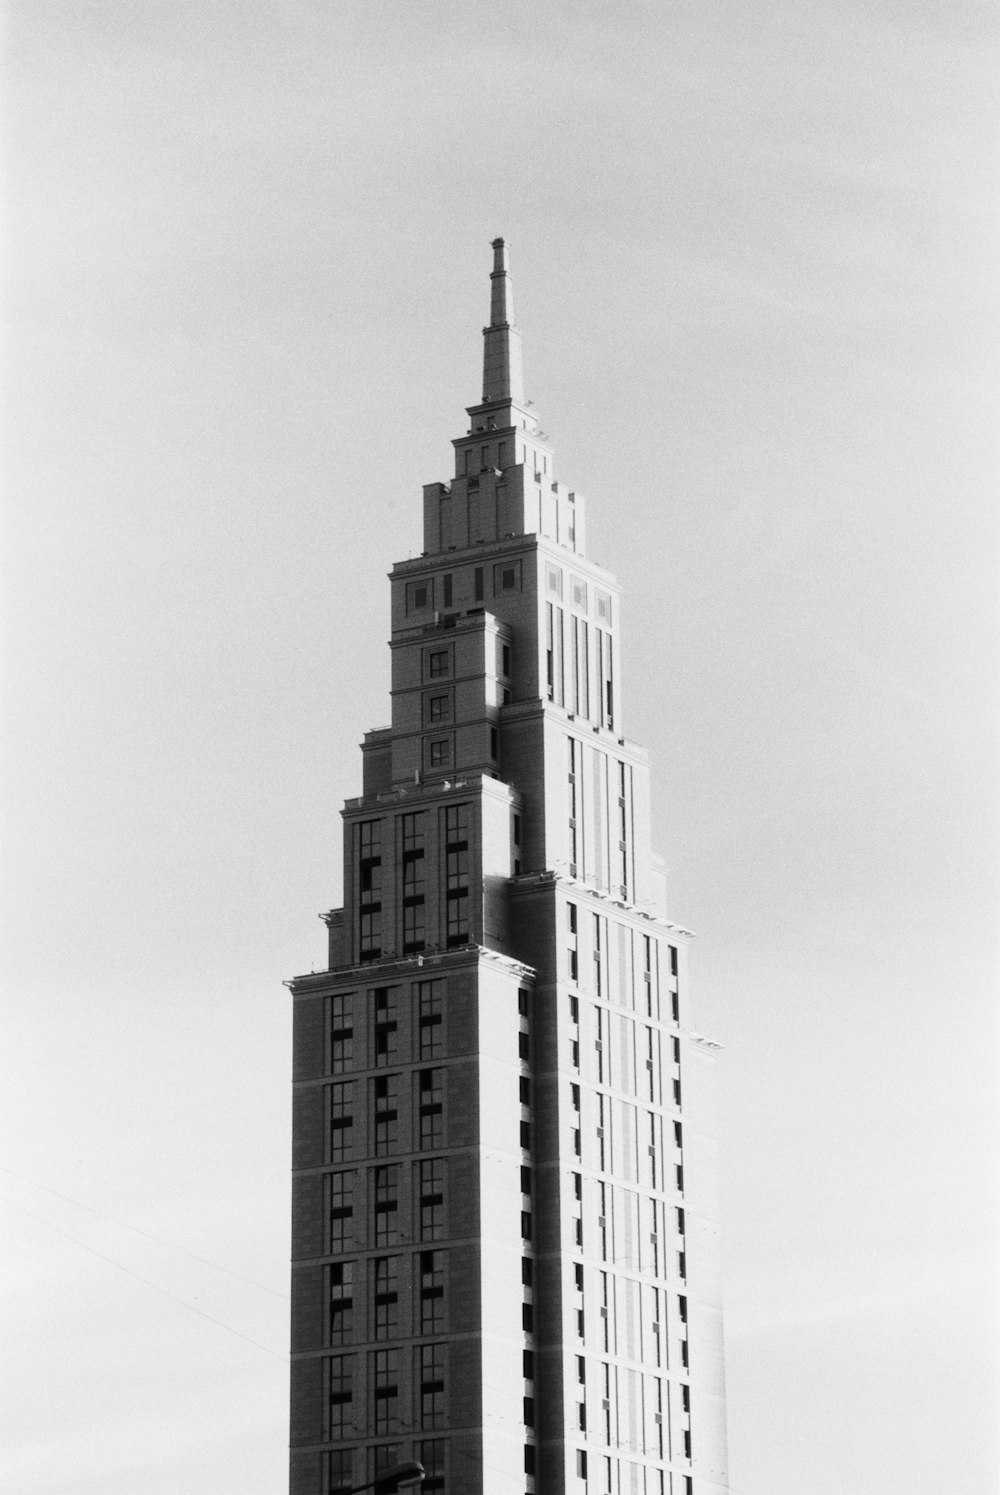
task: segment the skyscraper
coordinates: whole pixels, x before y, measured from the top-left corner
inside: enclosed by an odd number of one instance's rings
[[[552,450],[524,390],[506,246],[495,240],[490,323],[484,330],[483,392],[455,446],[455,477],[425,486],[423,554],[392,568],[392,724],[363,740],[363,793],[344,806],[344,907],[329,912],[329,970],[293,980],[295,1039],[291,1495],[331,1495],[410,1458],[424,1463],[426,1491],[450,1495],[716,1495],[727,1488],[710,1100],[714,1045],[686,1031],[686,932],[666,920],[663,867],[650,849],[648,755],[622,735],[619,594],[613,577],[586,557],[584,499],[556,479]]]

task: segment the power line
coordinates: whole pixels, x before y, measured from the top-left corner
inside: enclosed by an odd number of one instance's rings
[[[247,1277],[233,1269],[207,1259],[189,1250],[116,1218],[105,1212],[44,1185],[0,1164],[0,1171],[34,1187],[38,1188],[60,1199],[147,1239],[173,1250],[203,1264],[253,1286],[285,1301],[289,1301],[289,1296]]]
[[[60,1235],[139,1282],[246,1342],[287,1363],[288,1357],[255,1340],[226,1324],[184,1299],[133,1271],[119,1262],[92,1247],[12,1200],[0,1196],[6,1203]]]

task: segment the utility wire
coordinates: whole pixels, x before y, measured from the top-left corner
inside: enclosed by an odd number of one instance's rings
[[[262,1290],[285,1301],[289,1301],[289,1296],[254,1280],[230,1268],[209,1260],[189,1250],[118,1219],[105,1212],[44,1185],[0,1164],[0,1171],[29,1185],[40,1189],[60,1199],[156,1243],[183,1254],[196,1261]]]
[[[228,1332],[286,1363],[288,1357],[253,1339],[219,1320],[186,1300],[133,1271],[119,1262],[92,1247],[12,1200],[0,1195],[4,1202],[74,1243],[86,1251],[118,1269],[134,1279]]]

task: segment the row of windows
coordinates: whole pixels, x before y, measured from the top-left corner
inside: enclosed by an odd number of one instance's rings
[[[394,1153],[403,1142],[405,1151],[423,1151],[443,1147],[445,1134],[445,1071],[441,1069],[423,1069],[414,1072],[410,1078],[397,1074],[376,1077],[368,1082],[371,1123],[368,1134],[368,1142],[376,1157]],[[331,1162],[353,1156],[355,1109],[359,1097],[360,1081],[339,1081],[330,1086]],[[400,1133],[400,1094],[405,1089],[408,1093],[407,1119]]]
[[[569,584],[564,588],[564,573],[561,568],[550,564],[546,569],[546,583],[547,591],[561,602],[564,598],[564,590],[571,603],[573,608],[584,614],[588,614],[589,589],[587,581],[572,573],[565,574]],[[595,587],[593,591],[594,608],[598,619],[608,627],[612,625],[612,599],[610,594]]]
[[[456,592],[453,572],[440,576],[409,582],[406,589],[406,609],[408,614],[447,610],[456,605]],[[494,564],[490,569],[493,597],[521,590],[523,574],[522,560],[516,557]],[[472,573],[472,596],[459,592],[458,603],[471,600],[476,603],[485,601],[486,567],[475,567]]]
[[[368,1356],[368,1399],[367,1418],[355,1404],[358,1355],[330,1355],[327,1364],[329,1383],[329,1439],[335,1441],[371,1430],[376,1436],[395,1433],[400,1425],[400,1363],[403,1352],[397,1346],[370,1352]],[[440,1429],[446,1422],[446,1389],[448,1346],[443,1343],[417,1345],[413,1351],[413,1385],[415,1390],[413,1411],[422,1430]]]
[[[600,1484],[595,1487],[605,1495],[694,1495],[693,1478],[687,1475],[669,1474],[663,1469],[612,1456],[604,1456],[599,1460]]]
[[[404,1259],[401,1255],[371,1258],[367,1263],[349,1260],[336,1263],[329,1268],[330,1290],[329,1343],[333,1346],[351,1344],[355,1338],[394,1339],[408,1332],[400,1318],[400,1274]],[[417,1254],[412,1263],[414,1298],[411,1308],[412,1332],[423,1335],[444,1333],[448,1327],[445,1290],[446,1254],[441,1250],[424,1250]],[[360,1298],[366,1280],[368,1293]]]
[[[357,1484],[375,1480],[378,1476],[395,1467],[409,1457],[409,1447],[405,1452],[400,1444],[391,1443],[369,1447],[362,1468],[361,1457],[365,1451],[360,1448],[345,1448],[332,1451],[325,1455],[324,1490],[330,1495],[342,1495]],[[430,1440],[419,1440],[412,1445],[412,1456],[423,1465],[426,1474],[419,1488],[431,1495],[444,1495],[446,1489],[447,1440],[437,1438]]]
[[[602,914],[584,913],[573,902],[567,902],[565,922],[565,975],[567,979],[598,998],[657,1020],[662,1018],[660,998],[661,978],[661,952],[658,941]],[[677,998],[678,950],[676,946],[668,945],[665,952],[670,971],[664,983],[672,993],[670,1019],[676,1023],[680,1018]],[[571,771],[569,778],[569,803],[572,811],[579,795],[577,776]],[[571,816],[571,835],[575,835],[575,818]]]
[[[329,1072],[335,1075],[347,1073],[360,1068],[393,1066],[410,1058],[431,1059],[443,1057],[445,1050],[445,979],[435,978],[401,986],[375,987],[366,992],[339,993],[327,999],[327,1019],[329,1038]],[[359,1026],[366,1035],[366,1049],[360,1042]]]
[[[587,1091],[587,1115],[582,1126],[579,1114],[572,1117],[572,1144],[575,1155],[588,1167],[615,1175],[620,1180],[662,1192],[684,1192],[684,1177],[680,1151],[681,1122],[669,1120],[654,1112],[646,1112],[624,1100],[597,1092]]]
[[[553,603],[546,603],[546,683],[548,700],[609,730],[614,728],[615,697],[613,644],[611,633],[572,614],[566,617],[563,608]]]
[[[688,1304],[686,1293],[679,1294],[638,1280],[620,1272],[609,1273],[602,1270],[598,1273],[599,1329],[599,1347],[602,1353],[620,1357],[655,1368],[685,1371],[689,1368],[687,1328]]]
[[[368,1147],[375,1157],[389,1156],[398,1151],[424,1151],[445,1146],[444,1070],[417,1070],[409,1083],[407,1077],[396,1074],[376,1077],[368,1082],[370,1124],[368,1130]],[[355,1119],[361,1081],[335,1081],[330,1086],[330,1138],[329,1161],[335,1163],[354,1158],[356,1145]],[[409,1121],[400,1132],[400,1094],[404,1085],[410,1092]]]
[[[469,874],[469,855],[470,806],[466,803],[446,807],[440,814],[440,832],[445,848],[445,947],[456,948],[467,943],[470,935]],[[426,948],[425,876],[427,812],[413,812],[397,817],[397,834],[401,841],[400,873],[402,914],[403,954],[416,953]],[[385,954],[382,899],[382,821],[360,822],[355,829],[359,860],[359,956],[362,964],[379,959]]]

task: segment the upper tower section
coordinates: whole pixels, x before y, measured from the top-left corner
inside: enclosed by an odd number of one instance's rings
[[[513,288],[509,270],[509,255],[504,239],[498,238],[493,241],[494,263],[491,279],[491,324],[484,329],[483,404],[512,402],[524,407],[523,373],[520,330],[513,324]]]
[[[455,439],[455,476],[448,482],[433,483],[424,487],[424,556],[433,556],[526,535],[542,535],[582,555],[584,548],[584,517],[582,496],[567,491],[555,478],[553,452],[531,401],[525,398],[520,332],[514,324],[513,291],[507,246],[503,238],[493,240],[490,323],[484,328],[482,401],[468,408],[469,426],[464,435]]]

